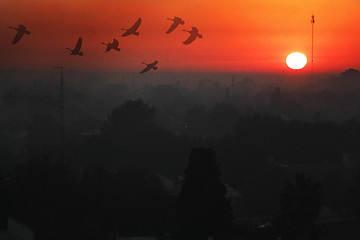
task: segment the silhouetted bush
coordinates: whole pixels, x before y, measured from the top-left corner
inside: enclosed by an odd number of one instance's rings
[[[315,226],[314,221],[318,218],[321,206],[319,184],[311,179],[311,177],[305,177],[304,174],[296,174],[295,179],[295,183],[286,182],[284,191],[281,197],[281,207],[277,222],[282,239],[287,240],[303,238],[306,239],[319,239],[318,231]]]

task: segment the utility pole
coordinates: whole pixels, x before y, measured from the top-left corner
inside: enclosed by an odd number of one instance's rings
[[[64,66],[56,67],[54,68],[60,69],[60,159],[63,164],[64,156],[64,146],[63,148],[64,142],[64,118],[63,114],[64,110],[64,82],[63,71],[64,67],[62,67]]]
[[[311,18],[312,30],[312,46],[311,61],[311,79],[313,82],[313,64],[314,60],[313,57],[314,41],[314,27],[315,19],[314,21],[314,16],[313,14]]]

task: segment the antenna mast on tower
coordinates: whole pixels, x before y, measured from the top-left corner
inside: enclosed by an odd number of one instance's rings
[[[314,27],[315,19],[314,21],[314,16],[313,14],[311,18],[312,30],[312,46],[311,61],[311,80],[313,80],[313,60],[314,62],[313,56],[314,40]]]

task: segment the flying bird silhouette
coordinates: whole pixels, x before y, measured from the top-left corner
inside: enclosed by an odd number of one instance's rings
[[[139,31],[138,33],[137,30],[139,27],[142,21],[141,17],[140,19],[139,17],[138,19],[132,27],[128,29],[122,28],[122,30],[126,30],[126,32],[121,36],[124,37],[132,34],[136,35],[139,35]]]
[[[69,55],[76,55],[83,56],[83,52],[80,52],[81,47],[82,43],[82,39],[81,36],[78,40],[76,45],[74,49],[73,50],[69,48],[65,48],[71,51],[71,54]]]
[[[173,23],[170,27],[166,32],[167,34],[170,33],[175,30],[176,26],[177,28],[179,24],[184,25],[185,23],[181,18],[174,16],[174,19],[167,18],[167,20],[172,20],[173,22]]]
[[[141,74],[146,72],[152,69],[155,70],[159,69],[156,67],[155,66],[158,62],[156,59],[153,63],[147,64],[143,62],[142,63],[148,66],[140,72]]]
[[[187,45],[191,43],[198,37],[199,37],[200,39],[204,37],[200,34],[199,33],[198,29],[196,27],[192,27],[192,30],[188,31],[189,30],[182,30],[190,33],[190,36],[182,43],[186,45]]]
[[[18,28],[16,28],[11,26],[8,28],[14,29],[18,31],[12,43],[12,44],[16,44],[24,35],[25,34],[29,35],[30,34],[30,30],[29,32],[24,25],[20,25],[20,23]]]
[[[118,40],[115,39],[114,38],[112,43],[105,44],[107,43],[101,43],[107,46],[106,50],[104,51],[107,52],[108,52],[112,49],[119,51],[120,51],[119,44]]]

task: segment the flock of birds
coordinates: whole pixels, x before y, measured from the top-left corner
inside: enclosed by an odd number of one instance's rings
[[[134,35],[139,36],[138,28],[140,27],[142,20],[141,18],[137,18],[139,19],[134,23],[132,27],[127,29],[123,28],[121,29],[126,31],[122,34],[122,38],[130,35]],[[199,31],[196,27],[192,27],[191,31],[183,29],[183,31],[189,32],[190,36],[182,43],[188,45],[192,43],[197,38],[203,38]],[[16,44],[25,34],[29,35],[31,31],[28,31],[24,25],[19,25],[19,28],[13,27],[8,27],[17,31],[17,33],[12,43],[12,44]],[[170,27],[166,32],[168,34],[172,32],[180,25],[184,25],[186,23],[180,18],[175,16],[174,19],[168,18],[166,19],[173,21],[172,25]],[[80,51],[82,44],[82,40],[81,36],[78,40],[74,49],[66,48],[72,53],[69,55],[74,55],[83,56],[83,52]],[[105,52],[108,52],[113,49],[113,50],[120,51],[119,45],[119,41],[114,38],[112,43],[100,43],[106,46]],[[155,60],[153,63],[148,64],[141,62],[147,66],[139,73],[144,73],[151,70],[157,70],[156,64],[159,62]]]

